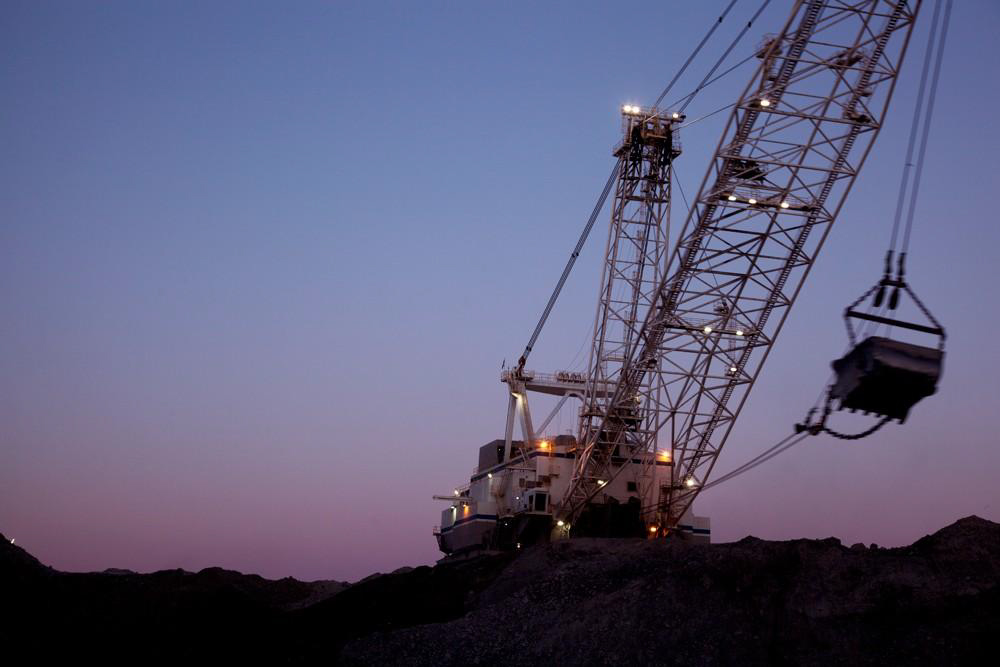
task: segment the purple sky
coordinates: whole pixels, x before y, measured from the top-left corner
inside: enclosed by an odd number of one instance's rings
[[[653,101],[724,5],[720,2],[645,4],[639,14],[614,3],[266,3],[4,2],[0,8],[0,309],[0,530],[56,568],[69,570],[227,567],[274,577],[357,579],[372,572],[431,562],[439,555],[430,531],[442,506],[430,497],[468,480],[479,445],[502,434],[507,394],[497,380],[502,359],[517,358],[611,166],[620,104]],[[704,494],[696,508],[713,519],[714,540],[838,536],[845,540],[901,545],[970,513],[1000,522],[1000,448],[997,437],[996,252],[1000,241],[992,197],[1000,191],[996,36],[1000,6],[990,0],[956,2],[922,189],[909,273],[912,284],[950,331],[945,374],[939,393],[918,406],[908,422],[855,444],[815,437],[757,470]],[[883,132],[718,463],[721,473],[783,437],[811,404],[845,344],[840,311],[878,278],[895,200],[930,12],[926,10]],[[529,364],[540,370],[567,369],[591,333],[605,214]],[[688,197],[696,192],[725,117],[721,115],[687,130],[677,168]],[[758,4],[742,1],[671,99],[691,89]],[[711,87],[688,111],[693,118],[735,100],[750,73],[742,69]],[[735,53],[742,59],[766,32],[777,31],[790,3],[774,2]],[[568,412],[555,426],[572,427]]]

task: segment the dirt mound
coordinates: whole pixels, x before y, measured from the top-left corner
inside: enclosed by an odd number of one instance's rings
[[[972,516],[902,549],[846,548],[837,539],[770,542],[749,538],[731,544],[695,545],[678,541],[580,540],[535,547],[516,560],[475,600],[468,615],[450,622],[376,634],[347,644],[342,657],[346,664],[410,664],[443,665],[498,664],[526,665],[553,662],[565,664],[789,665],[820,664],[970,664],[986,654],[988,639],[1000,631],[1000,526]]]
[[[538,546],[517,556],[503,555],[374,575],[358,583],[274,581],[213,567],[196,573],[175,570],[142,574],[120,571],[69,575],[52,570],[9,542],[0,543],[0,578],[5,594],[5,647],[11,652],[47,658],[99,656],[104,663],[193,661],[437,665],[512,664],[651,664],[704,665],[917,664],[954,665],[980,662],[1000,628],[1000,525],[971,516],[903,548],[845,547],[836,539],[771,542],[750,537],[731,544],[699,545],[673,540],[583,539]]]

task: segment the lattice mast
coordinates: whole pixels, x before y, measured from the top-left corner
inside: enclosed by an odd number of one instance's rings
[[[573,488],[579,498],[604,480],[613,454],[623,456],[641,443],[651,441],[655,444],[657,432],[643,430],[655,423],[654,419],[643,419],[641,406],[635,395],[616,396],[607,392],[605,388],[618,386],[625,362],[637,341],[638,323],[643,321],[656,299],[657,290],[663,278],[668,252],[672,162],[681,153],[676,128],[683,119],[681,114],[627,105],[622,109],[623,139],[614,152],[620,163],[614,196],[589,365],[589,381],[581,417],[579,440],[587,445],[574,470]],[[640,378],[641,396],[657,392],[658,374],[653,373]],[[650,492],[648,470],[634,469],[641,494]]]
[[[761,45],[758,71],[735,106],[651,306],[635,325],[614,370],[616,382],[603,399],[590,401],[604,413],[585,417],[581,431],[582,453],[573,482],[560,507],[563,518],[573,518],[616,470],[610,457],[625,441],[633,454],[652,455],[661,432],[672,448],[673,478],[644,509],[648,519],[667,529],[674,527],[704,485],[796,297],[881,128],[920,5],[920,0],[797,1],[782,32]],[[619,414],[630,403],[635,406],[631,419],[643,425],[630,432]]]

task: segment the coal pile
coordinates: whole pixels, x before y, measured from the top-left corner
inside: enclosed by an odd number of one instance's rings
[[[409,665],[664,664],[687,665],[958,665],[992,663],[994,637],[1000,636],[1000,524],[969,516],[906,547],[845,546],[835,539],[771,542],[750,537],[730,544],[700,545],[677,540],[579,539],[534,547],[516,556],[499,555],[370,577],[358,583],[275,581],[228,571],[70,574],[53,571],[5,540],[0,545],[0,589],[4,590],[4,647],[18,655],[24,647],[39,661],[54,657],[96,657],[108,662],[240,661],[285,664]]]

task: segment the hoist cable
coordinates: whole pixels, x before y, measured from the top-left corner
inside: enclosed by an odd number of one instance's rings
[[[690,93],[678,111],[683,112],[694,98],[707,84],[709,80],[715,72],[722,64],[746,33],[752,26],[754,22],[769,4],[771,0],[765,0],[751,18],[734,39],[705,76],[692,93]]]
[[[756,52],[751,54],[728,68],[724,71],[704,83],[700,88],[703,89],[720,80],[738,68],[756,57]],[[681,97],[665,108],[669,109],[674,108],[695,94],[696,91],[693,91]]]
[[[581,234],[574,249],[569,258],[557,284],[518,362],[518,370],[523,369],[528,356],[537,340],[572,269],[597,219],[616,180],[623,161],[619,158],[616,162]]]
[[[728,5],[709,30],[698,45],[661,93],[652,106],[657,107],[663,99],[669,92],[707,42],[718,27],[722,23],[726,16],[736,3],[737,0],[731,0]]]
[[[694,120],[685,122],[676,129],[685,129],[699,122],[707,119],[722,112],[737,106],[739,102],[727,104],[715,110],[697,118]]]
[[[940,10],[940,1],[936,3],[928,36],[928,42],[925,54],[911,126],[895,212],[890,242],[890,252],[895,251],[903,211],[909,184],[910,171],[913,165],[912,160],[918,132],[920,115],[924,102],[928,74],[937,33]]]
[[[679,180],[676,176],[676,170],[673,169],[673,165],[671,165],[672,179],[672,183],[675,183],[678,187],[680,193],[686,210],[690,210],[690,205],[687,199],[682,186]]]
[[[921,141],[914,179],[911,190],[909,205],[901,252],[904,256],[907,252],[912,230],[917,198],[923,169],[925,156],[940,74],[953,0],[945,0],[945,11],[940,36],[938,40],[934,69],[923,127]]]

